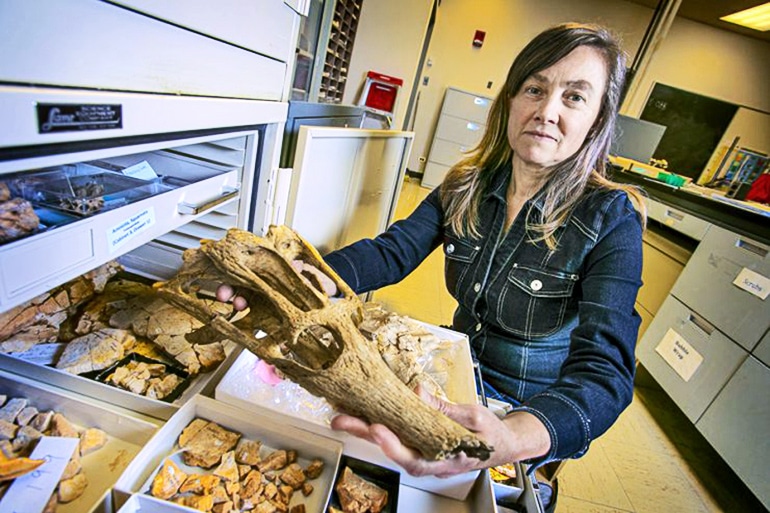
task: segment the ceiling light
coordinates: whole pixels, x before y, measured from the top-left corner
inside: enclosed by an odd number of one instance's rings
[[[720,18],[720,20],[739,25],[759,31],[766,31],[770,30],[770,1],[761,5],[731,14]]]

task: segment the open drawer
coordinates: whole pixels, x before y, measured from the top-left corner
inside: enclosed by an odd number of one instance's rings
[[[2,180],[10,185],[11,193],[30,200],[42,222],[38,232],[0,246],[0,310],[5,310],[37,296],[58,284],[75,277],[188,223],[218,206],[239,200],[240,167],[218,164],[163,150],[104,158],[94,163],[81,162],[59,166],[43,171],[36,170],[2,176]],[[119,170],[139,165],[152,167],[158,178],[150,180],[137,180],[123,175]],[[70,199],[94,198],[95,210],[87,213],[74,211]],[[77,189],[75,178],[95,185],[96,189]],[[236,226],[236,211],[224,225]]]

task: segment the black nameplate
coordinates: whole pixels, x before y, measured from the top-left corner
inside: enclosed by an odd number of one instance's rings
[[[98,104],[37,104],[38,132],[42,134],[57,132],[92,130],[117,129],[122,128],[122,105]]]

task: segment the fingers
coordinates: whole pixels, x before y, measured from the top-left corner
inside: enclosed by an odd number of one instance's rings
[[[235,289],[231,286],[227,284],[221,284],[216,291],[216,297],[218,301],[225,302],[232,302],[233,308],[237,311],[245,310],[248,306],[248,302],[244,297],[236,295]]]

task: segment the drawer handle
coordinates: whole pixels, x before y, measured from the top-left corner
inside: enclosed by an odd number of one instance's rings
[[[707,335],[710,336],[716,328],[709,323],[703,318],[690,312],[688,321],[691,323]]]
[[[214,207],[229,200],[238,196],[240,190],[231,188],[224,188],[224,189],[221,195],[210,200],[206,200],[202,203],[198,204],[192,204],[185,202],[178,203],[178,213],[185,215],[194,215]]]
[[[764,248],[750,242],[741,239],[736,240],[736,247],[742,248],[763,258],[767,257],[768,250]]]
[[[478,97],[474,98],[474,102],[477,106],[478,105],[484,106],[488,104],[488,100],[483,98],[479,98]]]
[[[466,126],[468,130],[474,131],[478,131],[480,128],[481,127],[477,124],[470,122],[466,124]]]
[[[668,217],[672,218],[677,221],[683,221],[685,216],[683,214],[670,210],[667,209],[666,214]]]

